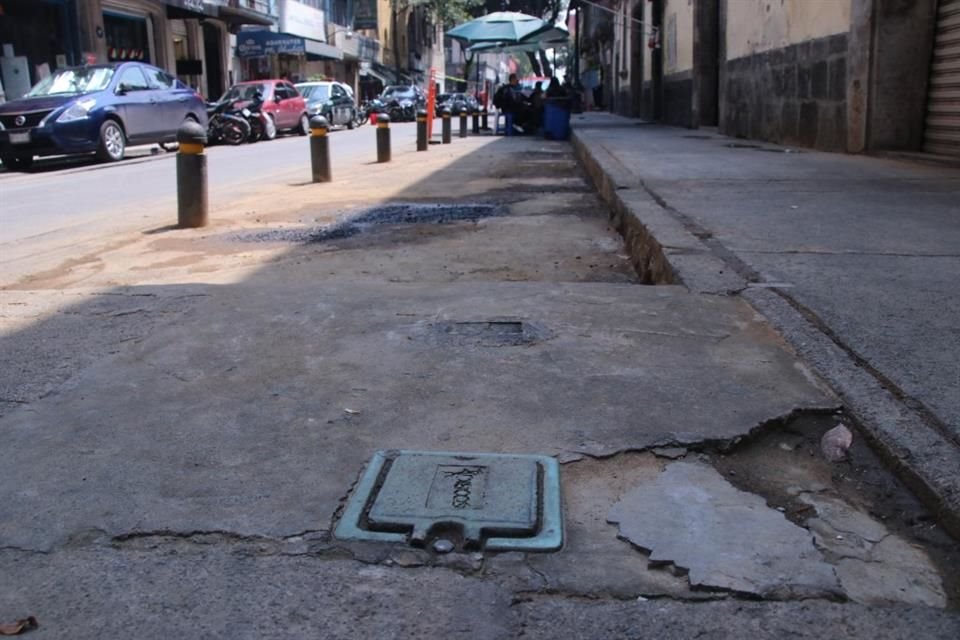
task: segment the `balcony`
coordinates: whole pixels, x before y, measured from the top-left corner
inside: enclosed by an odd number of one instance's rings
[[[218,17],[228,23],[234,32],[244,25],[271,26],[276,23],[277,16],[272,10],[270,0],[206,0],[206,4],[216,6],[218,11]]]

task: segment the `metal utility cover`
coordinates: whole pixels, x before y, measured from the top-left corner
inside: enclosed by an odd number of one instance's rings
[[[525,455],[406,451],[379,451],[373,457],[349,502],[334,535],[341,539],[406,542],[423,547],[431,537],[449,536],[453,529],[462,539],[462,547],[475,549],[547,551],[559,549],[562,544],[562,518],[560,508],[559,465],[555,459],[545,456]]]

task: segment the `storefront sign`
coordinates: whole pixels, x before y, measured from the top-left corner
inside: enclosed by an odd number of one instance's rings
[[[242,31],[237,36],[237,53],[240,58],[251,58],[262,57],[273,54],[289,54],[293,55],[306,53],[304,38],[263,30],[261,31]]]
[[[215,4],[206,0],[164,0],[164,3],[175,10],[185,11],[189,14],[196,14],[197,17],[202,17],[202,15],[217,16],[217,9]],[[189,17],[188,14],[182,17]],[[168,15],[168,17],[176,17],[174,16]]]
[[[325,16],[323,11],[299,3],[294,0],[286,0],[280,4],[279,31],[326,43]]]

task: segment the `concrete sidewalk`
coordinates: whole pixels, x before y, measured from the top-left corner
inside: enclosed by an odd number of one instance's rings
[[[844,462],[830,462],[821,454],[820,437],[844,417],[837,397],[746,300],[651,279],[671,265],[633,260],[567,144],[528,138],[472,137],[422,153],[395,147],[393,163],[339,170],[333,183],[284,182],[265,186],[254,198],[215,209],[212,226],[194,231],[164,227],[105,239],[102,246],[0,289],[0,429],[5,455],[0,474],[0,624],[33,615],[41,621],[36,638],[544,638],[890,638],[956,638],[960,632],[960,553],[953,541],[857,437]],[[564,546],[551,552],[492,550],[467,538],[454,505],[430,527],[422,543],[362,541],[337,536],[356,496],[363,506],[364,469],[375,452],[387,449],[552,456],[559,467]],[[469,504],[479,510],[499,498],[540,503],[548,477],[492,491],[498,469],[469,465],[484,477]],[[428,503],[451,505],[443,482],[428,482]],[[486,537],[504,536],[499,521],[487,521]],[[529,511],[540,528],[546,508]],[[387,522],[394,535],[408,530]]]
[[[574,146],[614,212],[636,263],[648,280],[682,283],[694,291],[744,297],[771,320],[800,354],[838,391],[846,406],[903,477],[936,510],[955,534],[960,532],[960,249],[960,170],[867,157],[829,154],[725,137],[708,131],[664,127],[608,114],[593,113],[574,117]]]

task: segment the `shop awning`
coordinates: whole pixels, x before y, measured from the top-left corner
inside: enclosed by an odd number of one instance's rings
[[[365,69],[361,68],[359,75],[370,76],[378,80],[386,86],[392,84],[392,82],[390,78],[371,67]]]
[[[211,17],[216,17],[218,14],[218,7],[214,4],[201,0],[163,0],[166,5],[168,19],[193,19]]]
[[[304,39],[305,51],[308,59],[324,59],[343,60],[343,51],[329,44],[308,39]]]
[[[343,55],[342,51],[328,44],[285,33],[262,30],[240,31],[237,35],[237,55],[242,58],[254,58],[277,54],[294,55],[304,55],[311,59],[326,59],[343,60]]]
[[[411,77],[401,72],[400,78],[398,81],[395,69],[375,62],[366,69],[361,69],[361,75],[372,75],[378,79],[386,85],[407,84],[413,84]]]

